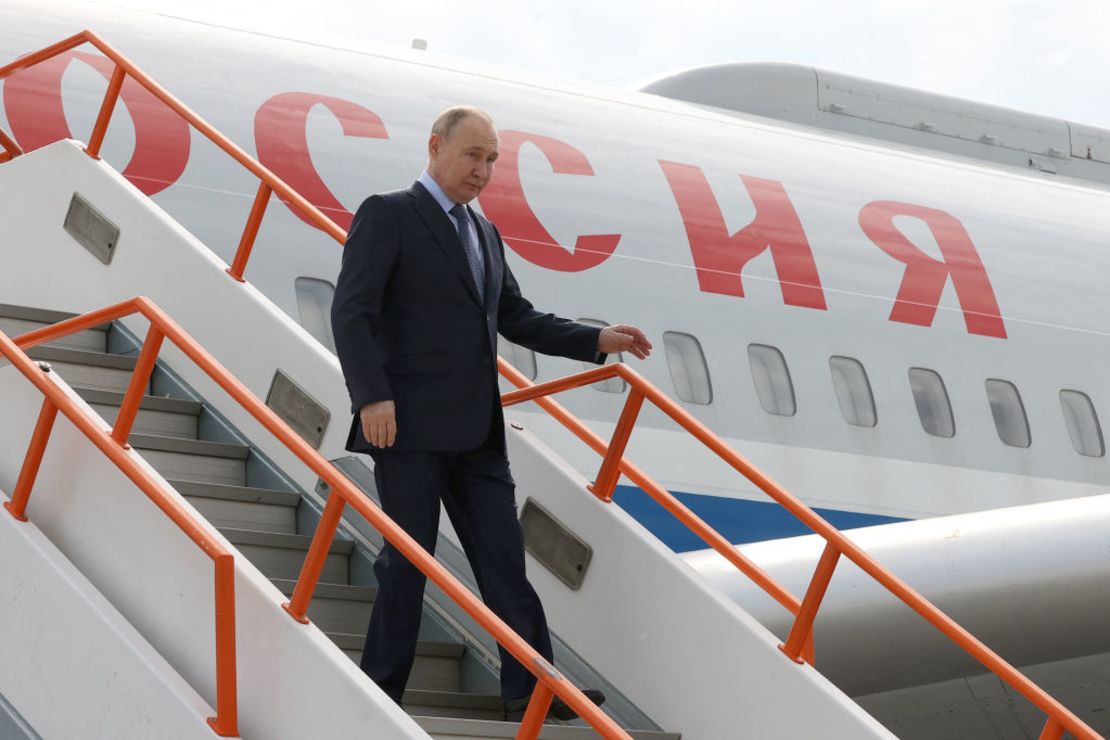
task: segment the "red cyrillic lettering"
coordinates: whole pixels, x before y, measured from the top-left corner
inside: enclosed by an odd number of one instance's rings
[[[189,158],[190,140],[188,124],[132,78],[127,77],[122,87],[120,97],[133,122],[136,148],[122,174],[146,195],[154,195],[176,182],[184,170]],[[29,151],[63,139],[73,138],[65,116],[61,87],[63,75],[73,60],[78,59],[88,64],[108,80],[116,65],[106,57],[80,52],[68,52],[11,76],[4,84],[4,102],[13,135],[23,148]]]
[[[307,139],[307,120],[310,110],[316,105],[321,105],[328,109],[341,124],[344,135],[354,137],[389,139],[383,121],[374,113],[352,102],[339,98],[302,92],[289,92],[273,96],[262,105],[256,114],[255,125],[256,145],[259,159],[263,164],[345,230],[349,229],[354,216],[338,200],[323,181],[312,162]],[[308,224],[315,225],[290,205],[290,210]]]
[[[784,304],[825,310],[826,304],[813,254],[797,214],[782,184],[777,181],[741,175],[741,179],[753,202],[756,212],[753,222],[730,236],[722,213],[708,181],[699,167],[661,160],[660,164],[672,190],[684,222],[701,291],[738,296],[745,296],[741,275],[743,268],[750,260],[769,249],[777,272]]]
[[[500,131],[501,148],[494,175],[478,199],[486,216],[496,223],[506,243],[523,258],[535,264],[555,270],[569,272],[583,271],[599,265],[611,256],[621,239],[621,234],[577,236],[573,253],[563,248],[545,228],[529,205],[523,192],[518,165],[519,149],[526,142],[532,143],[545,155],[555,173],[593,176],[594,172],[585,155],[577,149],[554,138],[517,131]]]
[[[885,252],[907,266],[889,320],[926,326],[932,324],[946,280],[951,277],[969,333],[1004,338],[1007,334],[992,286],[986,271],[966,230],[958,219],[944,211],[912,204],[889,201],[875,201],[864,206],[859,215],[859,222],[865,234]],[[897,215],[921,219],[928,225],[944,258],[934,259],[917,248],[892,222]]]

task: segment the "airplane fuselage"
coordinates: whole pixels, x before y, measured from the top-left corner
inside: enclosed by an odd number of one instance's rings
[[[501,154],[493,180],[474,204],[502,230],[513,270],[536,307],[573,318],[639,324],[660,350],[638,369],[791,490],[844,525],[955,513],[1101,493],[1110,476],[1100,430],[1084,426],[1088,407],[1099,420],[1110,419],[1102,369],[1107,361],[1110,192],[1085,184],[680,103],[644,94],[523,78],[414,52],[395,56],[325,47],[130,12],[67,14],[62,6],[0,5],[0,59],[7,61],[89,26],[344,227],[366,194],[408,186],[424,165],[429,122],[447,105],[469,102],[489,110],[501,131]],[[258,185],[253,178],[128,81],[103,156],[222,257],[230,261]],[[795,533],[750,484],[700,450],[657,412],[647,410],[629,455],[738,542]],[[0,123],[27,150],[64,138],[87,139],[111,71],[110,63],[87,49],[3,81]],[[340,247],[275,201],[264,222],[246,278],[326,343],[326,292],[339,270]],[[577,391],[559,400],[603,433],[612,428],[626,396],[619,389]],[[592,477],[600,460],[542,415],[523,407],[511,412]],[[699,545],[656,519],[636,493],[625,488],[622,501],[676,549]],[[545,381],[582,368],[574,362],[511,351],[509,356]]]

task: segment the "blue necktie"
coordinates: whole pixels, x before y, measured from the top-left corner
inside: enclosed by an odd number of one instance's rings
[[[458,233],[464,252],[478,291],[478,295],[484,297],[484,268],[482,256],[469,227],[470,219],[466,206],[462,204],[457,204],[449,211],[456,219]]]

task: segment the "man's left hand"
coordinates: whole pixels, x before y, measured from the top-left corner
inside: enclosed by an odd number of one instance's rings
[[[620,352],[628,352],[639,359],[646,359],[651,353],[652,345],[642,330],[632,325],[619,324],[606,327],[601,330],[598,340],[598,352],[610,354]]]

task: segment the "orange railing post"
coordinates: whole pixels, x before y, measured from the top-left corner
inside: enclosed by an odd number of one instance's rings
[[[128,447],[128,439],[135,419],[137,415],[154,369],[161,346],[165,335],[159,326],[152,324],[149,329],[116,419],[111,437],[121,446]]]
[[[246,225],[232,265],[227,271],[231,276],[240,282],[244,281],[243,275],[248,261],[270,198],[273,191],[269,184],[262,182],[259,187]]]
[[[813,623],[841,554],[832,543],[828,543],[823,552],[786,642],[779,646],[787,656],[799,664],[805,662],[801,657],[808,647],[813,650],[809,639],[812,635]]]
[[[95,159],[100,159],[99,154],[114,108],[119,96],[125,77],[125,71],[121,66],[117,65],[113,72],[96,122],[87,147],[86,152]]]
[[[234,582],[235,576],[233,555],[225,554],[215,558],[215,605],[216,627],[217,715],[207,720],[218,735],[228,737],[238,736],[237,715],[237,684],[235,598]]]
[[[336,533],[345,505],[343,497],[332,489],[317,527],[290,600],[282,606],[294,619],[305,624],[309,623],[307,616],[307,610],[327,557],[328,551]]]
[[[3,505],[15,519],[26,522],[26,508],[56,418],[58,407],[48,398],[44,398],[38,419],[11,500]]]
[[[1038,740],[1062,740],[1064,732],[1063,727],[1053,719],[1049,717]]]
[[[607,502],[612,500],[613,493],[620,477],[620,463],[644,400],[644,395],[634,388],[630,392],[618,421],[613,438],[606,453],[594,484],[587,487],[600,499]]]
[[[517,740],[533,740],[538,737],[543,725],[554,695],[552,690],[544,684],[537,682],[516,736]]]
[[[15,157],[23,154],[23,151],[11,136],[2,128],[0,128],[0,146],[3,150],[0,154],[0,164],[9,161]]]

